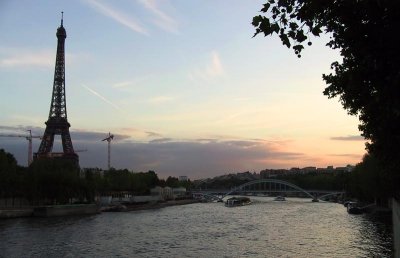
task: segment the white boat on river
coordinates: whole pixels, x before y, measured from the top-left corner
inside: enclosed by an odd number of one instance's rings
[[[231,207],[242,206],[251,204],[251,202],[250,198],[246,197],[233,197],[226,200],[225,204],[226,207]]]

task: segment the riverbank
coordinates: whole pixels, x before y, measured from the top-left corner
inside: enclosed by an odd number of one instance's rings
[[[190,199],[186,199],[182,200],[171,200],[163,202],[134,203],[127,203],[115,205],[111,205],[104,207],[98,209],[96,204],[86,205],[68,205],[52,206],[30,207],[22,207],[14,208],[8,207],[4,208],[0,208],[0,219],[8,219],[26,217],[43,217],[64,216],[79,215],[90,214],[94,214],[102,212],[115,212],[134,211],[154,209],[160,209],[166,207],[173,206],[190,204],[199,202],[198,200]]]
[[[22,208],[0,208],[0,219],[9,219],[13,218],[30,217],[34,214],[33,213],[34,208],[32,207],[26,207]]]
[[[22,207],[14,208],[12,207],[0,208],[0,219],[8,219],[26,217],[55,217],[60,216],[83,215],[94,214],[99,213],[99,208],[97,204],[71,204],[69,205],[53,205],[30,207]]]
[[[126,203],[114,205],[111,205],[104,207],[101,208],[100,211],[105,212],[120,212],[135,211],[144,210],[155,209],[159,209],[170,206],[184,205],[189,204],[196,203],[200,202],[198,200],[190,199],[185,199],[183,200],[172,200],[160,202],[135,203]]]

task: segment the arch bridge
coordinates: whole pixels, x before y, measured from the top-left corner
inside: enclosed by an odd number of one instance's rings
[[[345,192],[334,191],[312,190],[306,190],[296,185],[289,182],[283,180],[271,179],[260,179],[245,183],[234,188],[230,190],[208,190],[198,191],[197,194],[203,194],[204,197],[209,198],[220,200],[229,195],[236,194],[240,195],[259,194],[263,194],[268,193],[277,194],[290,193],[294,194],[301,193],[313,199],[313,200],[320,199],[320,200],[329,196],[338,195],[342,194]]]

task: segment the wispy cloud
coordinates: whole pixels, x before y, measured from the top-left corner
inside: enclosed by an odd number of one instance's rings
[[[155,96],[157,97],[153,97],[147,100],[149,101],[146,102],[153,104],[160,104],[172,101],[174,100],[174,98],[170,96]]]
[[[139,1],[144,7],[152,12],[156,17],[156,19],[152,22],[162,29],[169,32],[177,33],[178,31],[178,25],[177,21],[160,9],[159,4],[159,2],[155,0],[139,0]]]
[[[132,81],[122,81],[124,82],[119,82],[112,85],[113,88],[124,88],[132,85],[136,82]]]
[[[165,143],[170,142],[174,139],[170,138],[160,138],[156,139],[149,141],[149,143]]]
[[[104,4],[97,0],[86,0],[87,3],[94,9],[100,13],[106,16],[127,27],[133,31],[136,32],[143,34],[148,35],[147,31],[141,23],[137,21],[132,17],[126,14],[121,11],[109,6]]]
[[[211,63],[207,66],[206,71],[206,73],[210,76],[219,76],[224,74],[224,69],[221,62],[219,55],[216,51],[213,51],[211,54]]]
[[[351,135],[347,136],[343,136],[333,137],[329,138],[332,140],[341,141],[365,141],[365,140],[362,136],[356,135]]]
[[[8,48],[0,47],[0,67],[43,67],[48,68],[53,66],[55,57],[55,51],[50,49],[38,50],[22,49],[12,48]]]
[[[220,77],[225,75],[225,70],[222,64],[222,62],[218,52],[216,51],[212,51],[210,55],[210,60],[209,62],[204,68],[200,69],[196,69],[193,71],[189,73],[189,77],[193,80],[198,80],[198,79],[206,81],[209,81],[214,78]]]
[[[87,86],[83,84],[82,83],[82,87],[83,87],[94,95],[110,105],[119,111],[123,112],[123,110],[118,106],[100,94]]]
[[[56,55],[56,49],[38,49],[22,48],[8,47],[0,46],[0,67],[11,68],[19,67],[28,68],[40,67],[43,68],[49,68],[54,67],[55,63]],[[86,54],[76,54],[66,53],[66,57],[65,60],[68,65],[73,63],[80,62],[91,57]]]
[[[42,135],[42,134],[44,131],[44,129],[40,127],[31,125],[27,126],[20,125],[14,126],[4,126],[0,125],[0,130],[1,134],[14,135],[28,135],[28,130],[31,130],[32,135],[37,136]]]
[[[146,132],[148,137],[161,137],[162,135],[158,133],[149,131]]]
[[[351,158],[355,159],[356,158],[361,160],[361,159],[363,155],[359,154],[352,154],[347,153],[343,154],[330,154],[330,156],[337,157]]]
[[[113,84],[112,85],[113,88],[118,89],[124,88],[132,86],[135,86],[145,81],[149,78],[148,76],[144,76],[144,77],[137,78],[130,80],[128,80],[117,82]]]

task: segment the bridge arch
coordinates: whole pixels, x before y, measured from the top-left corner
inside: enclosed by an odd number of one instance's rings
[[[242,190],[246,187],[252,185],[254,185],[262,183],[273,183],[278,184],[285,185],[301,192],[302,192],[308,196],[313,199],[315,199],[315,196],[303,189],[293,184],[282,180],[272,179],[258,179],[260,180],[256,180],[245,183],[237,187],[236,187],[227,193],[221,198],[223,198],[235,192],[241,191]]]
[[[344,194],[344,192],[333,192],[335,193],[330,193],[319,196],[318,199],[322,200],[323,199],[327,197],[332,196]]]

